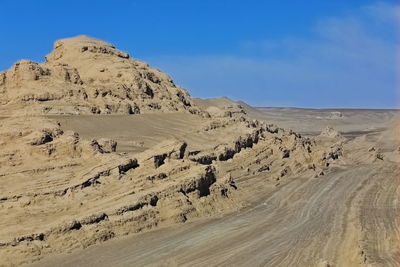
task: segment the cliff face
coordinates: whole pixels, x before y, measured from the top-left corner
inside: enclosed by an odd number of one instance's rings
[[[84,36],[77,37],[65,39],[55,42],[54,49],[46,58],[46,63],[37,63],[25,60],[19,61],[7,71],[0,73],[0,110],[4,110],[4,113],[23,114],[131,114],[155,112],[168,112],[181,111],[193,113],[200,112],[194,105],[187,91],[175,84],[169,76],[143,62],[132,58],[126,53],[118,50],[110,44],[102,41]]]

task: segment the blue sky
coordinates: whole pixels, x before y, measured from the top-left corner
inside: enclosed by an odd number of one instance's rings
[[[184,87],[195,97],[207,97],[226,96],[258,106],[336,107],[365,108],[399,108],[399,59],[400,1],[337,0],[327,1],[316,0],[300,1],[259,1],[255,0],[239,1],[210,0],[194,1],[187,0],[119,1],[44,1],[20,1],[0,0],[0,23],[2,27],[0,47],[0,70],[8,69],[14,62],[22,58],[41,62],[52,49],[53,42],[57,39],[84,34],[111,42],[120,49],[128,52],[134,57],[145,61],[171,75],[176,83]]]

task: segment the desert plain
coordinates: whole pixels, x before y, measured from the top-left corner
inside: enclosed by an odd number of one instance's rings
[[[22,60],[0,74],[0,266],[326,266],[400,266],[400,111],[394,110],[269,108],[255,107],[227,98],[201,99],[192,98],[188,92],[174,83],[169,76],[105,42],[84,36],[58,40],[43,64]]]

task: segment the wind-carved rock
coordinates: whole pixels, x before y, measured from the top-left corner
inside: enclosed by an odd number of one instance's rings
[[[150,112],[180,112],[201,113],[200,109],[195,106],[186,90],[176,85],[169,76],[143,62],[132,58],[125,52],[118,50],[111,44],[85,36],[71,38],[55,41],[54,49],[46,58],[46,62],[40,64],[26,60],[19,61],[7,71],[0,73],[0,110],[15,114],[19,113],[40,114],[134,114]]]

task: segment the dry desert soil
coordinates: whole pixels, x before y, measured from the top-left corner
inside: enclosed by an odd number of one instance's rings
[[[227,98],[193,99],[186,90],[176,85],[169,76],[105,42],[84,36],[58,40],[43,64],[22,60],[0,75],[0,266],[321,266],[400,266],[400,112],[396,110],[257,108]]]

